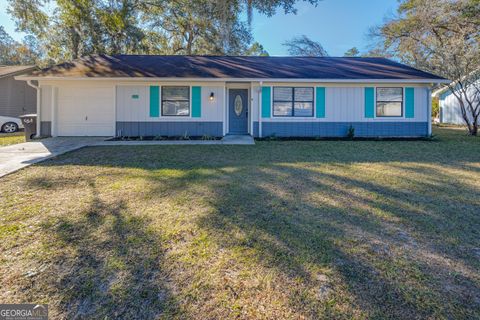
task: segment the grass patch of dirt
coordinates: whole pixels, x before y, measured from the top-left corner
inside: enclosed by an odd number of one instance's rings
[[[9,133],[1,133],[0,131],[0,147],[15,144],[21,143],[25,142],[25,137],[23,132]]]

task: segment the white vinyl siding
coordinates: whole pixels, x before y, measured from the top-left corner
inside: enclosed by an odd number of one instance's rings
[[[325,120],[339,122],[348,121],[352,122],[362,120],[364,119],[364,87],[328,87],[325,94],[326,98],[325,114],[326,114]]]
[[[147,122],[176,121],[223,121],[224,109],[224,87],[216,86],[204,86],[200,84],[202,88],[201,93],[202,103],[201,117],[197,118],[174,116],[168,116],[150,117],[149,110],[150,101],[149,94],[149,85],[118,85],[116,91],[117,91],[116,106],[116,121],[129,122],[136,122],[134,121]],[[160,88],[160,102],[162,99],[161,92],[162,82],[157,84]],[[214,93],[214,99],[210,101],[209,97],[212,92]],[[132,95],[138,95],[138,99],[132,99]],[[193,83],[188,86],[198,86]]]
[[[414,101],[415,105],[413,118],[395,117],[365,118],[364,101],[364,93],[365,87],[388,87],[392,85],[378,84],[346,85],[338,84],[338,85],[319,83],[313,85],[316,87],[325,87],[325,118],[319,118],[313,117],[306,119],[307,118],[283,117],[274,117],[273,115],[269,118],[262,118],[261,122],[290,121],[297,122],[301,121],[326,122],[427,122],[428,96],[428,88],[425,86],[414,86]],[[254,86],[253,99],[253,121],[258,121],[259,108],[261,108],[261,94],[258,86]],[[288,83],[264,83],[263,86],[288,86]],[[297,85],[305,87],[312,84],[301,83]],[[411,85],[397,86],[402,88],[411,87]],[[272,112],[273,110],[273,90],[272,92]]]
[[[117,97],[116,100],[117,108],[116,113],[117,117],[116,121],[146,121],[149,117],[149,87],[142,85],[132,85],[130,86],[117,86],[116,93]],[[131,97],[135,95],[139,97],[136,100]]]
[[[429,121],[428,116],[428,102],[431,101],[430,91],[426,88],[418,87],[414,89],[414,118],[407,118],[406,121],[414,121],[425,122]]]

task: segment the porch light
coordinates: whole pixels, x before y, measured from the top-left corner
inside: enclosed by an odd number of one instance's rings
[[[214,92],[211,92],[209,98],[210,101],[213,101],[214,99]]]

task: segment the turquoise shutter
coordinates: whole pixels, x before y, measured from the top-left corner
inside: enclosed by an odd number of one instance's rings
[[[325,87],[317,87],[316,90],[316,117],[319,118],[325,118]]]
[[[405,88],[405,117],[408,118],[414,118],[414,88]]]
[[[375,101],[374,94],[375,96],[375,91],[373,87],[366,87],[365,90],[365,118],[374,118],[375,110]]]
[[[192,89],[192,117],[198,118],[201,117],[201,87],[199,86],[193,86]]]
[[[159,86],[150,86],[150,117],[159,117],[160,111],[159,113],[160,105],[160,91]]]
[[[262,109],[262,118],[270,118],[271,110],[271,87],[262,87],[262,101],[261,105]]]

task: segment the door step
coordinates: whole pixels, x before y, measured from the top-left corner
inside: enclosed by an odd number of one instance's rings
[[[255,143],[253,137],[249,135],[227,135],[222,138],[223,145],[224,144],[230,144],[249,145],[254,145]]]

